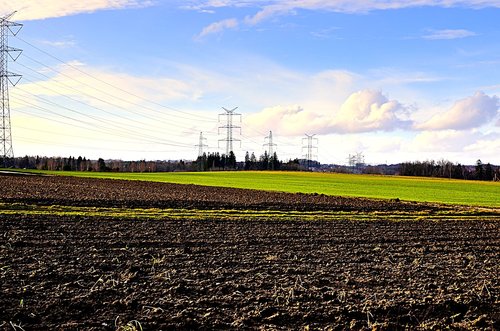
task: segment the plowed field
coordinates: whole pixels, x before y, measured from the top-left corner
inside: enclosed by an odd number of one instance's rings
[[[40,204],[58,204],[78,206],[119,207],[197,208],[208,209],[224,209],[229,208],[244,209],[309,210],[380,211],[403,210],[421,210],[436,209],[436,207],[428,204],[381,200],[375,200],[337,197],[315,194],[286,194],[282,193],[230,188],[175,184],[139,181],[45,176],[0,176],[0,184],[2,188],[0,196],[4,202],[28,202]]]
[[[385,329],[500,329],[500,218],[498,210],[476,211],[434,205],[296,194],[286,194],[230,189],[150,183],[56,177],[0,176],[0,329],[11,330],[21,327],[25,330],[131,330],[140,326],[145,330],[168,329]],[[135,217],[132,212],[143,208],[182,208],[186,218],[164,216],[156,218]],[[92,214],[81,213],[37,214],[38,208],[59,210],[77,206],[96,211]],[[239,216],[233,219],[218,219],[203,213],[205,209],[230,209]],[[252,218],[244,216],[250,211],[272,212],[281,210],[288,218]],[[108,214],[104,207],[127,210],[127,217]],[[336,216],[329,221],[319,216],[327,212]],[[296,211],[307,213],[308,219],[304,221]],[[318,220],[310,220],[317,212]]]

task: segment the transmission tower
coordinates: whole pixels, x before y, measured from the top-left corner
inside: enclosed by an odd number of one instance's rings
[[[315,148],[317,152],[318,147],[313,145],[318,143],[318,139],[313,137],[316,135],[314,134],[311,135],[305,134],[306,136],[303,140],[303,145],[305,140],[306,142],[307,140],[307,145],[302,147],[302,148],[307,150],[307,153],[303,155],[306,159],[307,163],[307,167],[310,168],[311,166],[311,162],[315,159],[317,155],[313,154],[313,151]]]
[[[198,145],[194,145],[199,148],[198,157],[202,157],[204,152],[203,151],[204,147],[208,147],[209,146],[203,143],[208,139],[203,137],[203,132],[200,132],[199,143]]]
[[[273,148],[277,145],[273,143],[273,140],[272,131],[269,131],[269,136],[266,136],[265,139],[269,141],[262,146],[268,146],[268,153],[269,157],[272,157],[274,153],[274,152]]]
[[[14,86],[19,82],[21,75],[15,74],[8,71],[8,60],[9,56],[15,62],[20,55],[22,50],[14,48],[8,46],[8,37],[9,33],[15,36],[22,27],[22,24],[13,22],[8,20],[16,13],[15,12],[0,18],[0,105],[1,109],[0,136],[0,156],[2,159],[3,167],[8,167],[8,160],[13,158],[14,156],[12,144],[10,112],[8,86],[10,82]]]
[[[357,152],[357,153],[353,155],[349,154],[348,161],[348,166],[352,168],[354,172],[355,171],[358,171],[365,166],[365,157],[362,152]]]
[[[347,159],[347,162],[349,167],[354,168],[356,163],[356,155],[352,155],[350,153]]]
[[[229,110],[223,107],[221,108],[226,112],[219,114],[219,123],[220,121],[220,116],[226,116],[226,124],[219,127],[219,134],[221,129],[226,129],[226,139],[219,139],[219,142],[223,141],[226,142],[226,155],[228,156],[233,149],[233,141],[239,141],[241,145],[241,140],[233,138],[233,129],[240,129],[240,135],[241,133],[241,126],[237,126],[233,125],[233,116],[240,116],[242,115],[234,112],[238,107],[232,108],[234,109]],[[241,116],[239,121],[241,122]]]

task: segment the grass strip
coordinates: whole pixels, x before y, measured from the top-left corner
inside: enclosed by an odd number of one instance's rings
[[[0,203],[0,216],[5,215],[30,216],[28,215],[45,216],[114,219],[165,220],[227,220],[232,221],[245,220],[268,221],[336,221],[340,220],[367,221],[385,220],[390,221],[408,221],[431,220],[441,221],[450,220],[493,220],[500,221],[500,215],[499,211],[474,208],[454,211],[410,212],[369,212],[307,211],[247,210],[219,210],[140,208],[108,208],[53,205],[49,206],[43,205],[16,203]]]

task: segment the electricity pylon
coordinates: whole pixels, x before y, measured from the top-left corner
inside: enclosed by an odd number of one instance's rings
[[[268,146],[268,153],[269,157],[272,157],[274,153],[274,152],[273,148],[277,145],[273,143],[273,140],[272,131],[269,131],[269,136],[266,136],[265,139],[269,141],[262,146]]]
[[[241,145],[241,140],[233,138],[233,129],[240,129],[240,135],[241,133],[241,126],[237,126],[233,125],[233,116],[240,116],[240,123],[241,121],[241,114],[235,113],[235,111],[238,107],[232,108],[234,109],[229,110],[223,107],[221,108],[226,112],[219,115],[219,123],[220,121],[220,116],[226,116],[226,124],[218,128],[220,134],[220,129],[226,129],[226,139],[219,139],[219,141],[226,141],[226,155],[228,156],[233,149],[233,141],[239,141]]]
[[[204,152],[204,147],[208,147],[209,146],[203,143],[207,140],[207,139],[203,137],[203,132],[200,132],[199,143],[198,145],[194,145],[199,148],[198,157],[202,157]]]
[[[302,155],[306,158],[307,164],[307,168],[311,168],[311,163],[314,159],[316,156],[313,152],[314,149],[318,150],[318,147],[313,145],[318,143],[318,139],[313,137],[316,135],[314,134],[311,135],[305,134],[306,136],[302,141],[307,140],[307,145],[302,147],[302,149],[306,148],[307,150],[306,154]]]
[[[365,158],[362,152],[358,152],[354,155],[349,154],[348,161],[348,165],[353,168],[356,168],[364,166],[365,162]]]
[[[8,160],[12,159],[14,156],[12,144],[11,125],[8,87],[9,83],[14,86],[19,82],[21,75],[9,72],[8,69],[8,61],[9,57],[15,62],[20,55],[22,50],[14,48],[8,46],[8,37],[9,33],[15,36],[22,27],[22,24],[13,22],[8,20],[16,13],[14,12],[1,18],[0,19],[0,106],[1,110],[0,129],[0,156],[2,159],[3,167],[8,167]]]

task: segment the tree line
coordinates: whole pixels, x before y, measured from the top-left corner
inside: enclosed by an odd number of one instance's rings
[[[236,158],[232,150],[228,155],[216,153],[205,153],[201,156],[198,157],[193,168],[197,171],[210,171],[233,170],[276,170],[297,171],[305,169],[303,165],[305,163],[297,159],[291,160],[284,162],[279,159],[276,151],[271,156],[266,151],[257,158],[254,152],[250,153],[247,151],[243,162],[237,162]]]
[[[475,166],[466,166],[459,163],[455,164],[449,161],[443,160],[437,162],[432,160],[433,161],[425,161],[405,162],[400,164],[400,175],[405,176],[434,177],[476,180],[483,180],[488,181],[500,179],[500,167],[491,165],[490,163],[484,164],[481,160],[477,160]]]
[[[112,160],[105,160],[101,158],[97,160],[91,160],[84,157],[51,157],[29,156],[13,158],[12,163],[14,168],[43,170],[56,171],[94,171],[103,172],[107,171],[122,172],[157,172],[180,171],[191,171],[190,162],[180,161],[148,161],[144,160],[134,161]]]
[[[315,168],[319,169],[322,165],[318,162],[299,159],[291,159],[285,162],[279,159],[277,154],[268,155],[267,151],[258,157],[253,153],[246,152],[244,161],[238,162],[233,152],[228,155],[217,153],[205,153],[194,161],[177,160],[173,161],[151,161],[141,160],[137,161],[107,160],[100,158],[96,160],[91,160],[84,157],[53,157],[27,156],[14,158],[9,161],[14,168],[59,171],[94,171],[103,172],[107,171],[120,172],[163,172],[186,171],[213,171],[236,170],[262,170],[305,171]],[[437,161],[426,161],[405,162],[398,165],[384,166],[367,166],[359,170],[360,173],[397,174],[404,176],[435,177],[485,181],[500,180],[500,167],[477,160],[476,164],[472,166],[457,164],[445,160]],[[319,171],[344,172],[353,172],[349,167],[341,166],[328,166]]]
[[[237,163],[235,155],[232,151],[228,155],[217,153],[219,152],[213,153],[203,153],[203,155],[198,157],[195,163],[195,167],[197,171],[203,171],[226,170],[235,170],[237,167]]]
[[[296,159],[285,162],[281,161],[275,152],[271,157],[265,152],[257,158],[254,153],[247,152],[243,162],[238,162],[234,153],[232,151],[228,155],[217,153],[205,153],[194,161],[174,160],[176,161],[151,161],[141,160],[137,161],[107,160],[100,158],[96,160],[91,160],[81,156],[75,157],[57,157],[31,156],[17,157],[9,161],[14,168],[56,171],[91,171],[104,172],[108,171],[119,172],[162,172],[185,171],[213,171],[236,170],[281,170],[296,171],[305,170],[305,160]],[[320,165],[316,161],[314,165]]]

